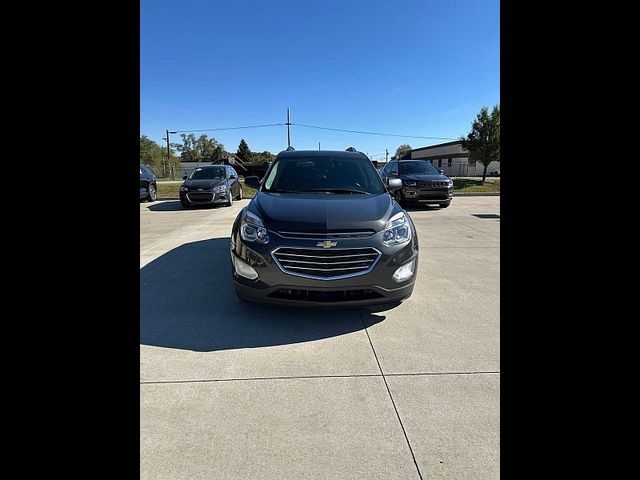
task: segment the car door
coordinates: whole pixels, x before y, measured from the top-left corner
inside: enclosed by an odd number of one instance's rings
[[[237,172],[232,167],[228,167],[228,176],[230,184],[230,190],[233,197],[237,197],[239,194],[239,185]]]
[[[147,196],[147,189],[149,182],[144,166],[140,166],[140,198],[143,198]]]

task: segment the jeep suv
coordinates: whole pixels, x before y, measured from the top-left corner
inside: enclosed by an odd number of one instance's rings
[[[396,202],[390,192],[402,186],[400,180],[392,179],[386,187],[367,155],[352,149],[348,151],[287,151],[279,153],[260,183],[257,177],[247,177],[244,183],[257,189],[255,197],[238,215],[232,227],[231,240],[231,265],[235,290],[240,299],[258,302],[313,306],[355,306],[394,303],[404,300],[412,294],[418,265],[418,240],[415,227],[410,217]]]
[[[395,191],[396,200],[403,205],[410,204],[436,204],[443,208],[449,207],[453,196],[453,181],[430,163],[423,160],[396,160],[388,163],[382,173],[382,178],[385,183],[392,178],[399,178],[402,182],[402,188]]]

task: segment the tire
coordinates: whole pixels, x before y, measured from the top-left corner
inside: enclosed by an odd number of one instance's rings
[[[147,188],[147,198],[148,202],[151,202],[156,201],[157,197],[157,188],[155,184],[152,183],[151,182]]]
[[[447,202],[441,203],[439,204],[441,208],[445,208],[449,207],[449,206],[451,202],[449,201]]]
[[[229,188],[229,198],[225,206],[230,207],[233,205],[233,195],[231,190]]]
[[[188,202],[184,201],[180,201],[181,205],[183,209],[190,209],[191,207],[191,206]]]
[[[240,186],[239,189],[238,200],[242,200],[243,198],[243,193],[242,186]]]

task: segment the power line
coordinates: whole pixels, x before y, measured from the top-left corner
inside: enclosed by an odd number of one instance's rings
[[[274,124],[253,125],[247,126],[230,127],[220,128],[199,129],[189,130],[177,130],[174,132],[179,133],[201,132],[208,131],[234,130],[239,129],[258,128],[267,127],[287,125],[284,123],[276,123]]]
[[[411,135],[392,134],[388,133],[372,132],[359,131],[326,127],[310,125],[304,124],[292,123],[292,125],[296,126],[326,130],[337,131],[351,133],[365,134],[370,135],[391,136],[395,137],[416,138],[424,139],[445,140],[457,140],[456,138],[446,137],[415,136]]]

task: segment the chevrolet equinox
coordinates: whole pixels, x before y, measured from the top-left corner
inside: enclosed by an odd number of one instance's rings
[[[418,239],[413,221],[389,193],[403,186],[400,179],[391,179],[385,186],[368,156],[351,148],[346,151],[288,151],[279,153],[260,183],[257,177],[247,177],[244,183],[257,189],[256,195],[247,206],[240,211],[233,224],[231,238],[231,262],[235,291],[240,299],[258,302],[310,306],[357,306],[400,302],[409,297],[413,291],[418,263]]]

